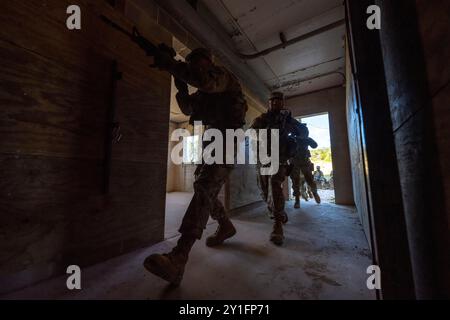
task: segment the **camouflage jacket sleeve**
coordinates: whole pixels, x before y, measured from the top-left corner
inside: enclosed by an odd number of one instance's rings
[[[306,126],[295,119],[292,117],[290,115],[286,122],[286,125],[289,126],[289,131],[293,133],[296,136],[300,138],[305,139],[308,137],[309,133],[309,131]]]
[[[179,91],[176,95],[176,100],[183,114],[187,115],[191,115],[193,112],[193,98],[188,94],[180,92]]]
[[[228,90],[234,81],[234,77],[225,69],[220,67],[215,67],[215,66],[208,70],[205,70],[203,73],[195,74],[189,69],[188,65],[184,62],[177,62],[172,65],[168,71],[175,77],[180,79],[204,92],[209,93],[218,93],[223,92]]]
[[[314,149],[318,147],[318,146],[317,142],[313,139],[309,137],[308,138],[308,145]]]

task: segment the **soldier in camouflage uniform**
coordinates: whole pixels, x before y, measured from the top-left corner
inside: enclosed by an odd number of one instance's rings
[[[257,166],[258,170],[258,182],[263,200],[268,204],[268,209],[274,219],[274,225],[270,240],[277,245],[282,245],[284,238],[282,224],[287,222],[287,215],[284,209],[285,201],[282,184],[289,173],[290,166],[289,161],[295,154],[297,148],[295,137],[301,137],[305,138],[309,135],[306,127],[302,127],[300,123],[292,117],[289,110],[284,109],[284,98],[282,92],[273,92],[269,101],[269,111],[263,114],[254,120],[251,128],[256,129],[280,129],[279,134],[280,138],[279,143],[279,169],[277,173],[273,175],[262,175],[260,171],[260,165]],[[270,137],[270,132],[267,136]]]
[[[311,189],[314,198],[317,203],[320,203],[320,198],[317,192],[317,187],[312,174],[313,169],[313,165],[310,160],[311,155],[308,147],[317,148],[318,144],[311,137],[303,138],[297,137],[297,152],[294,158],[291,160],[292,168],[290,176],[292,183],[293,193],[295,197],[295,201],[294,208],[299,208],[300,206],[299,197],[300,199],[300,174],[302,173],[308,185]]]
[[[155,58],[155,65],[173,75],[178,92],[176,96],[177,101],[183,113],[190,116],[190,122],[201,121],[206,125],[206,129],[214,128],[220,130],[225,137],[225,130],[241,128],[245,123],[245,117],[247,106],[241,87],[237,78],[224,68],[213,64],[211,53],[206,49],[200,48],[192,51],[186,58],[187,63],[174,60],[170,55]],[[166,254],[153,254],[145,260],[144,265],[150,272],[168,281],[174,285],[179,285],[181,281],[191,248],[196,240],[200,239],[208,221],[209,216],[218,221],[218,228],[215,234],[207,238],[206,242],[207,246],[217,246],[236,233],[234,226],[227,216],[223,205],[218,199],[218,195],[233,167],[229,164],[209,164],[203,163],[197,167],[195,174],[194,193],[179,230],[181,236],[173,250]],[[198,88],[197,92],[189,95],[187,83]]]
[[[310,197],[312,200],[313,196],[312,191],[311,192],[311,187],[306,183],[305,178],[302,172],[300,170],[300,192],[301,196],[305,201],[309,201]]]

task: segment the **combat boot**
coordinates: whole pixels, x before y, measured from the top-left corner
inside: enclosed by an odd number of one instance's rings
[[[230,238],[236,234],[236,230],[231,221],[229,218],[224,218],[218,221],[219,225],[215,233],[211,236],[206,239],[206,245],[210,247],[213,247],[222,244],[226,239]]]
[[[302,192],[302,197],[305,201],[309,201],[308,196],[309,195],[305,192]]]
[[[281,220],[283,224],[286,224],[288,221],[288,216],[287,214],[283,209],[282,216]]]
[[[282,222],[284,224],[286,224],[288,221],[288,216],[284,211],[280,214]],[[270,209],[269,214],[270,219],[275,219],[275,217],[272,211]]]
[[[321,203],[321,199],[318,193],[316,192],[318,191],[313,191],[313,196],[317,204],[320,204]]]
[[[274,224],[272,234],[271,232],[270,241],[271,241],[276,245],[281,245],[283,244],[284,236],[283,231],[282,222],[280,219],[276,219]]]
[[[298,209],[299,207],[300,209],[300,201],[299,196],[295,196],[295,201],[294,208]]]
[[[146,258],[144,262],[144,266],[148,271],[161,278],[167,281],[174,286],[179,286],[183,277],[185,266],[187,262],[190,249],[195,241],[195,238],[191,237],[182,236],[178,242],[176,247],[169,253],[165,254],[153,254]]]

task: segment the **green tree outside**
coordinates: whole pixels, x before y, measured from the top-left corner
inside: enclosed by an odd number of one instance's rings
[[[329,148],[318,148],[320,149],[311,150],[311,160],[313,163],[324,162],[330,163],[332,162],[331,149]]]

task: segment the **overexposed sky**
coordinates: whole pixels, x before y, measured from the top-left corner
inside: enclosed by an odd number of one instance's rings
[[[306,123],[309,130],[309,136],[315,140],[318,144],[318,148],[330,147],[330,142],[329,125],[328,114],[323,114],[323,115],[301,118],[302,123]],[[299,120],[301,119],[296,118]]]

